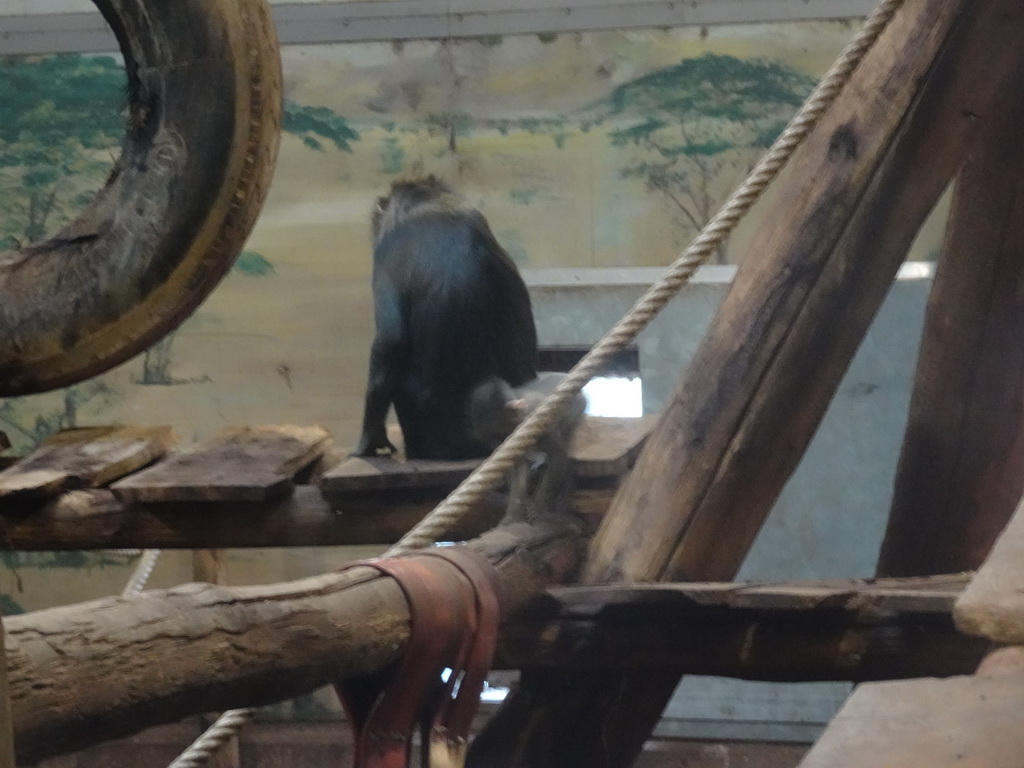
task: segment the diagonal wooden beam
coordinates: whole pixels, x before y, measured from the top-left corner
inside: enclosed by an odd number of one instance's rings
[[[908,422],[898,468],[890,516],[878,566],[878,574],[901,576],[977,569],[1014,510],[1024,489],[1024,330],[1024,143],[1020,134],[1024,118],[1024,66],[1013,75],[998,103],[977,117],[984,130],[966,157],[957,178],[945,238],[929,298]]]
[[[789,475],[795,468],[920,225],[955,172],[984,115],[993,108],[1012,73],[1024,66],[1024,10],[1016,0],[912,0],[904,5],[835,104],[793,159],[790,173],[692,362],[634,469],[621,488],[593,542],[583,578],[589,583],[732,578]],[[677,685],[679,674],[535,675],[499,714],[471,750],[469,766],[625,767],[631,764]]]

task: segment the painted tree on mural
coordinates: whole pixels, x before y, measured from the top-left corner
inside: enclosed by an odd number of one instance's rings
[[[57,231],[99,190],[113,165],[123,136],[126,80],[123,65],[115,57],[73,54],[41,57],[10,57],[0,60],[0,250],[36,242]],[[0,422],[22,448],[60,429],[76,426],[80,407],[117,396],[109,384],[96,380],[64,390],[60,406],[40,412],[38,405],[22,405],[27,401],[15,398],[0,403]],[[326,151],[329,146],[348,153],[359,136],[342,117],[328,108],[307,106],[288,101],[282,129],[299,137],[311,151]],[[176,384],[170,373],[172,333],[142,355],[143,372],[137,384]],[[273,265],[260,254],[248,250],[237,261],[233,271],[253,278],[274,274]]]
[[[125,79],[123,66],[110,56],[63,55],[33,59],[6,58],[0,62],[0,236],[10,245],[36,242],[59,227],[97,191],[113,164],[124,129],[123,118]]]
[[[648,189],[668,199],[693,235],[706,224],[729,192],[739,182],[783,128],[816,83],[813,77],[775,62],[756,59],[746,60],[724,55],[706,54],[658,71],[619,86],[593,107],[600,119],[616,126],[608,132],[614,146],[636,148],[628,163],[621,171],[623,177],[642,180]],[[719,250],[718,261],[726,262],[725,250]]]

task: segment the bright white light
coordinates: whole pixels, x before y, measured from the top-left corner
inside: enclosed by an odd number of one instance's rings
[[[642,404],[642,385],[639,377],[595,377],[582,390],[587,402],[586,413],[593,416],[620,417],[639,417],[643,415]]]
[[[912,280],[929,279],[934,276],[935,266],[934,262],[904,262],[899,269],[897,277],[898,280]]]
[[[492,687],[485,681],[484,687],[481,693],[480,700],[488,702],[500,702],[504,700],[509,693],[510,689],[506,687]]]

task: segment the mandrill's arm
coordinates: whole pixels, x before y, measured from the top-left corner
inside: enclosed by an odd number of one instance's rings
[[[402,378],[406,363],[409,340],[403,317],[401,297],[389,276],[375,276],[374,290],[376,334],[371,348],[362,433],[355,454],[361,456],[372,456],[381,453],[395,453],[397,449],[387,438],[385,421],[389,408],[393,400],[397,384]]]

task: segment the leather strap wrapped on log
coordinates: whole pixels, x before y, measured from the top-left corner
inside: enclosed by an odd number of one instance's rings
[[[492,566],[480,556],[461,547],[429,550],[405,557],[354,562],[345,567],[370,566],[396,579],[409,602],[411,621],[409,643],[399,663],[370,677],[339,682],[334,685],[355,731],[353,768],[406,768],[410,761],[413,732],[418,724],[422,729],[422,765],[434,768],[460,768],[464,765],[470,728],[494,654],[501,612],[500,586]]]

